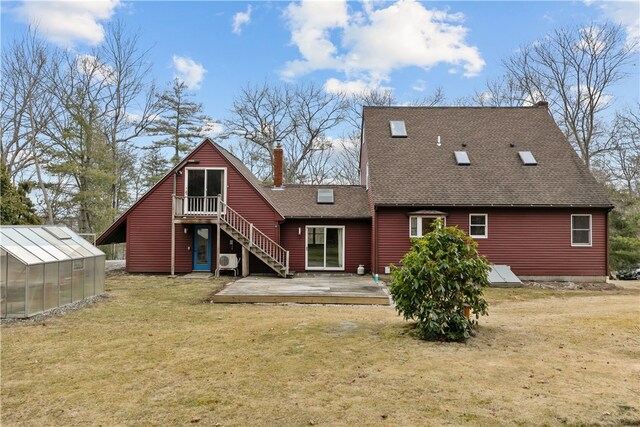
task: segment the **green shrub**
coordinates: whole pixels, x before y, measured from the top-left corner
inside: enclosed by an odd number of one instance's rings
[[[400,267],[392,266],[390,290],[395,302],[397,311],[407,320],[417,320],[417,332],[420,338],[428,340],[463,341],[470,337],[471,331],[480,315],[487,315],[487,304],[483,297],[483,288],[488,285],[488,273],[490,269],[487,259],[477,253],[477,244],[462,231],[455,227],[443,227],[440,220],[432,224],[433,230],[421,238],[412,239],[412,246],[409,252],[404,255]],[[468,307],[473,315],[467,320],[464,311]]]

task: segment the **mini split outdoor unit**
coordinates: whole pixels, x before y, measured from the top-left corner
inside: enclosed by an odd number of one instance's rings
[[[237,270],[239,263],[239,259],[236,254],[220,254],[219,260],[220,266],[220,270],[233,270],[234,276],[237,274]]]

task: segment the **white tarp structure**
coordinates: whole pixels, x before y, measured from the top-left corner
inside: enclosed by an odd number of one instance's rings
[[[48,310],[87,298],[104,292],[105,268],[105,254],[87,241],[66,227],[46,226],[0,226],[0,318],[26,318]]]

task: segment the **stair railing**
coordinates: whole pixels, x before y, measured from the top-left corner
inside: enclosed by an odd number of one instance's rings
[[[255,250],[257,249],[278,265],[285,270],[285,275],[289,274],[289,252],[243,217],[236,211],[231,208],[223,201],[222,197],[219,197],[218,211],[218,215],[221,221],[243,236],[248,242],[249,248]]]

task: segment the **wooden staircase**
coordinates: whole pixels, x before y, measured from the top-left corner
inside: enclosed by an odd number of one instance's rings
[[[220,229],[226,233],[257,257],[282,277],[289,277],[289,251],[286,250],[231,208],[219,197],[219,202],[217,207]]]

